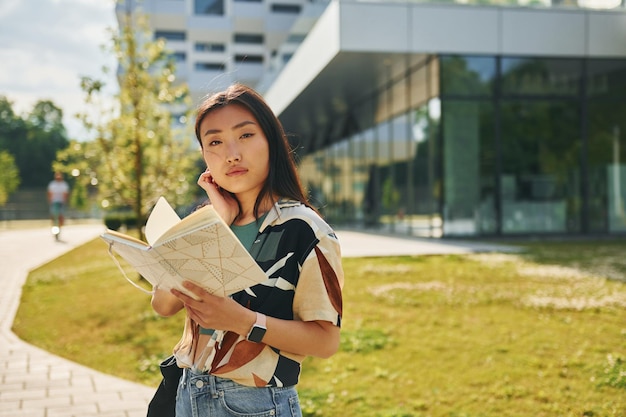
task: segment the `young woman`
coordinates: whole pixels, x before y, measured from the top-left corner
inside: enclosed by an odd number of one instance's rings
[[[214,296],[189,282],[184,285],[198,297],[197,301],[179,292],[155,289],[152,304],[157,313],[169,317],[185,307],[187,319],[182,338],[174,350],[178,365],[184,369],[178,389],[176,404],[176,417],[231,416],[301,416],[296,389],[303,359],[308,355],[326,358],[334,354],[339,346],[342,303],[343,274],[339,243],[333,231],[309,204],[298,177],[291,151],[281,124],[260,95],[250,88],[237,84],[204,100],[198,111],[195,130],[208,169],[199,176],[198,183],[206,192],[215,209],[231,228],[268,276],[266,281],[226,298]]]

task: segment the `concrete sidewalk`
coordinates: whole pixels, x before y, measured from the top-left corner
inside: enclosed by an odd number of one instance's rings
[[[19,305],[21,290],[29,271],[96,237],[104,230],[103,225],[92,225],[65,226],[60,243],[54,241],[48,228],[37,228],[0,230],[0,282],[2,286],[0,293],[0,417],[144,417],[155,388],[134,383],[101,373],[44,351],[22,341],[10,330]],[[342,246],[343,257],[441,254],[497,251],[501,252],[514,251],[511,247],[473,242],[461,242],[384,236],[345,230],[337,232]]]
[[[103,230],[103,225],[65,226],[60,242],[55,242],[48,228],[43,228],[0,231],[0,281],[2,288],[0,295],[0,417],[145,417],[148,402],[156,389],[109,376],[44,351],[20,340],[11,330],[12,324],[19,305],[21,290],[29,271],[57,257],[65,252],[98,236]],[[77,299],[77,309],[81,305]]]
[[[518,252],[518,247],[468,240],[431,239],[405,236],[395,236],[350,230],[338,230],[337,235],[340,241],[342,253],[342,257],[396,256],[460,254],[494,252]]]

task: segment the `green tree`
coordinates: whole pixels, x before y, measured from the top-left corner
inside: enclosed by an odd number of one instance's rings
[[[52,165],[58,151],[67,147],[69,143],[65,127],[62,121],[64,112],[52,102],[48,100],[42,100],[37,102],[27,117],[27,123],[28,133],[25,141],[22,141],[22,152],[15,157],[19,159],[20,175],[24,185],[33,186],[46,186],[52,178]]]
[[[40,100],[35,105],[28,117],[28,120],[32,126],[46,132],[56,132],[59,136],[64,137],[66,136],[65,128],[63,124],[63,111],[52,102],[48,100]]]
[[[15,113],[13,109],[13,103],[5,96],[0,96],[0,143],[5,150],[11,137],[16,131],[25,130],[25,122],[17,115]]]
[[[72,190],[69,203],[73,207],[84,210],[90,208],[89,204],[98,204],[96,195],[98,182],[98,167],[102,161],[98,154],[98,150],[96,142],[90,141],[85,142],[75,141],[71,141],[68,147],[62,150],[57,153],[57,159],[53,165],[53,170],[62,172],[67,180],[70,184]]]
[[[189,143],[189,128],[186,123],[189,118],[190,102],[187,86],[176,81],[174,61],[161,39],[153,41],[146,30],[145,15],[128,12],[120,25],[120,33],[112,32],[112,52],[116,55],[119,66],[118,74],[119,92],[116,96],[114,108],[107,110],[103,104],[103,82],[88,78],[82,78],[81,86],[85,92],[88,106],[97,107],[98,121],[86,114],[79,115],[85,126],[97,133],[93,144],[74,144],[65,152],[60,153],[58,160],[64,171],[79,170],[77,181],[86,186],[97,184],[98,197],[104,208],[132,210],[137,218],[137,225],[140,231],[149,211],[159,196],[163,195],[175,206],[188,204],[192,198],[197,171],[195,164],[200,155]]]
[[[17,169],[18,180],[20,170],[15,157],[17,148],[19,141],[14,138],[26,137],[27,133],[26,124],[13,110],[13,104],[4,96],[0,96],[0,151],[10,155],[11,161],[11,165]]]
[[[52,163],[55,159],[57,151],[66,147],[69,143],[64,125],[62,121],[63,113],[53,102],[46,100],[37,102],[29,115],[24,119],[14,113],[11,102],[5,97],[0,97],[0,149],[7,151],[14,157],[21,181],[21,185],[25,187],[45,187],[52,178]]]
[[[16,190],[20,182],[19,173],[13,156],[6,151],[2,150],[0,153],[0,206],[3,206],[7,201],[11,193]]]

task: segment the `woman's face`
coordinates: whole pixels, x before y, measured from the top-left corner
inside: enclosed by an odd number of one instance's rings
[[[205,116],[200,125],[200,129],[203,157],[214,180],[220,187],[241,197],[256,198],[261,190],[269,174],[269,147],[267,139],[258,122],[252,114],[246,107],[236,104],[230,104],[224,107],[213,110]]]

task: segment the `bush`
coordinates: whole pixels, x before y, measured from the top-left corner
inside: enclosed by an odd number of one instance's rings
[[[133,214],[127,213],[110,213],[105,216],[104,219],[105,226],[109,229],[114,230],[119,230],[124,225],[127,229],[131,229],[136,228],[137,221],[137,217]]]

